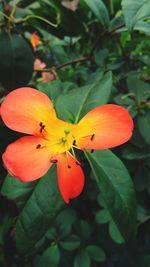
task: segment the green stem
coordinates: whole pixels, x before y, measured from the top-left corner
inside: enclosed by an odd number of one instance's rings
[[[114,13],[114,5],[113,0],[110,0],[110,12],[112,16]]]
[[[19,20],[15,20],[15,23],[21,23],[33,18],[34,20],[34,18],[37,19],[38,19],[46,23],[51,26],[56,27],[54,28],[58,27],[58,24],[55,24],[44,18],[40,16],[34,15],[30,15],[24,18]]]

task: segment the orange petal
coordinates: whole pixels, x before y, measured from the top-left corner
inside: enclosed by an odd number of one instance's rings
[[[42,44],[42,43],[37,33],[35,32],[37,31],[33,32],[32,36],[31,37],[31,43],[33,47],[34,53],[36,51],[36,47],[41,44]]]
[[[108,104],[95,108],[86,114],[76,126],[76,134],[77,138],[76,141],[76,145],[81,148],[99,149],[103,149],[110,148],[120,145],[128,141],[132,135],[133,125],[133,121],[126,109],[120,106],[115,105],[111,104]]]
[[[82,192],[84,184],[84,176],[83,172],[81,168],[77,162],[76,159],[68,155],[62,154],[57,157],[57,160],[58,158],[57,167],[58,183],[61,194],[63,198],[66,203],[69,203],[69,200],[76,197]]]
[[[41,92],[35,89],[29,88],[20,88],[13,91],[7,95],[1,106],[1,115],[4,122],[7,126],[13,130],[29,134],[33,134],[39,135],[40,130],[40,126],[38,125],[42,122],[45,126],[45,124],[49,125],[50,123],[50,117],[54,115],[55,115],[55,111],[54,111],[52,103],[48,96]]]
[[[3,159],[4,165],[7,169],[10,174],[19,178],[21,181],[26,182],[35,180],[39,178],[45,174],[51,166],[49,149],[46,148],[47,143],[48,142],[43,139],[39,137],[30,136],[26,136],[21,138],[9,145],[3,155]]]

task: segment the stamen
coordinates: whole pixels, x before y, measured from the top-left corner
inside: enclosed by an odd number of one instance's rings
[[[66,156],[68,156],[68,153],[74,160],[75,158],[77,163],[78,161],[79,165],[81,163],[77,160],[74,155],[72,155],[68,150],[66,153]]]
[[[95,136],[95,134],[92,134],[90,139],[92,142]]]
[[[40,149],[41,148],[41,144],[38,144],[36,147],[36,149]]]
[[[71,150],[74,157],[75,157],[75,153],[73,147],[71,147]]]
[[[82,149],[74,145],[71,146],[79,150],[83,150]]]

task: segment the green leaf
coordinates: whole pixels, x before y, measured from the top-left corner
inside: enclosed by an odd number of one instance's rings
[[[74,260],[74,265],[72,266],[77,267],[90,267],[90,259],[88,253],[84,250],[80,250],[82,251],[79,251]]]
[[[65,249],[65,250],[72,251],[80,247],[80,238],[78,236],[74,235],[71,235],[63,241],[60,242],[61,247]]]
[[[48,95],[49,98],[55,102],[55,101],[60,94],[65,93],[70,90],[76,88],[76,85],[74,83],[70,82],[62,82],[59,80],[55,80],[48,83],[38,83],[37,85],[37,89],[38,89],[47,95]]]
[[[111,237],[116,243],[120,244],[124,244],[125,242],[124,238],[123,238],[118,229],[116,225],[112,220],[109,225],[109,233]]]
[[[133,0],[122,0],[122,7],[125,19],[125,22],[129,30],[132,31],[134,27],[137,23],[139,21],[141,21],[145,19],[150,17],[150,1],[148,0],[139,0],[141,1]]]
[[[92,154],[85,153],[90,164],[95,178],[99,188],[101,191],[102,196],[106,204],[106,206],[111,216],[125,240],[127,240],[135,236],[136,228],[136,206],[135,193],[132,181],[129,175],[127,170],[119,158],[114,155],[111,151],[107,150],[100,151],[96,151]]]
[[[41,256],[36,256],[35,261],[34,259],[33,267],[48,267],[52,266],[53,267],[57,267],[59,263],[60,259],[60,252],[58,246],[56,244],[52,244]]]
[[[149,111],[144,114],[139,114],[137,118],[137,119],[139,130],[141,134],[141,135],[146,143],[150,145],[150,111]]]
[[[64,203],[59,193],[59,190],[57,186],[57,178],[55,168],[51,167],[50,171],[42,178],[38,182],[31,196],[28,200],[24,208],[20,214],[16,224],[16,243],[18,251],[23,254],[29,254],[33,252],[35,248],[36,244],[45,234],[52,223],[54,219],[60,210],[64,207]]]
[[[91,232],[91,228],[90,224],[86,221],[85,220],[81,220],[78,222],[79,223],[75,225],[76,232],[79,234],[77,235],[81,237],[79,238],[84,242],[90,238]]]
[[[105,5],[102,0],[84,0],[91,10],[95,15],[99,21],[100,21],[102,25],[107,26],[105,27],[109,26],[109,16],[108,11]]]
[[[103,224],[107,223],[108,222],[112,219],[110,213],[109,214],[108,210],[103,210],[105,209],[101,210],[100,211],[96,213],[96,215],[95,219],[96,223]]]
[[[150,35],[150,23],[148,23],[144,21],[141,21],[137,22],[136,26],[134,27],[134,31],[135,30],[139,31],[148,35]]]
[[[95,83],[69,91],[68,93],[60,95],[57,99],[56,103],[56,107],[57,113],[60,118],[64,120],[69,120],[76,123],[90,110],[95,107],[101,105],[106,104],[108,101],[111,93],[112,83],[112,74],[109,72],[99,81]]]
[[[35,185],[36,185],[37,181],[24,183],[20,182],[18,178],[8,175],[6,177],[1,190],[2,195],[6,196],[7,198],[12,200],[15,201],[15,202],[20,209],[21,209],[34,189]]]
[[[150,84],[144,82],[139,79],[134,75],[130,76],[129,76],[127,80],[127,85],[130,93],[133,93],[136,101],[137,105],[140,105],[142,101],[146,100],[149,96],[150,90]]]
[[[106,260],[106,256],[105,253],[102,248],[99,247],[95,245],[90,245],[86,247],[86,251],[87,251],[91,259],[98,262],[104,262]]]
[[[31,46],[21,35],[17,34],[11,34],[5,32],[0,34],[0,63],[1,61],[0,68],[0,81],[5,88],[9,90],[23,86],[26,86],[31,78],[33,71],[33,69],[34,55],[32,51]]]
[[[56,219],[55,224],[56,227],[59,233],[58,232],[59,238],[60,240],[64,239],[67,235],[68,236],[71,231],[72,225],[75,221],[77,218],[77,216],[74,210],[68,208],[66,209],[65,209],[59,213]]]
[[[142,159],[149,158],[150,156],[150,147],[148,146],[141,148],[139,148],[131,144],[127,145],[126,145],[123,150],[122,156],[127,159],[129,160],[133,160]]]

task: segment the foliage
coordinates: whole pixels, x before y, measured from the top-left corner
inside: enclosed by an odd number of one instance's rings
[[[51,169],[42,179],[28,183],[22,183],[14,177],[7,173],[1,161],[1,169],[0,180],[1,184],[0,225],[0,266],[5,267],[44,267],[100,267],[127,267],[150,267],[150,223],[149,197],[150,191],[150,59],[149,53],[150,45],[149,37],[150,33],[150,5],[149,0],[105,0],[74,0],[70,2],[66,0],[25,0],[1,0],[0,5],[0,91],[1,103],[8,92],[15,88],[23,86],[29,86],[37,89],[47,94],[52,100],[57,112],[58,117],[66,121],[77,123],[88,111],[97,106],[109,103],[121,105],[128,109],[134,121],[134,133],[132,139],[124,145],[112,150],[96,151],[92,153],[78,153],[86,178],[86,185],[82,194],[67,205],[65,205],[59,193],[55,168]],[[1,156],[7,145],[17,139],[20,135],[8,129],[1,121],[0,126],[0,150]],[[33,32],[37,33],[41,41],[34,51],[30,40]],[[34,62],[37,58],[45,63],[45,68],[35,67]]]

